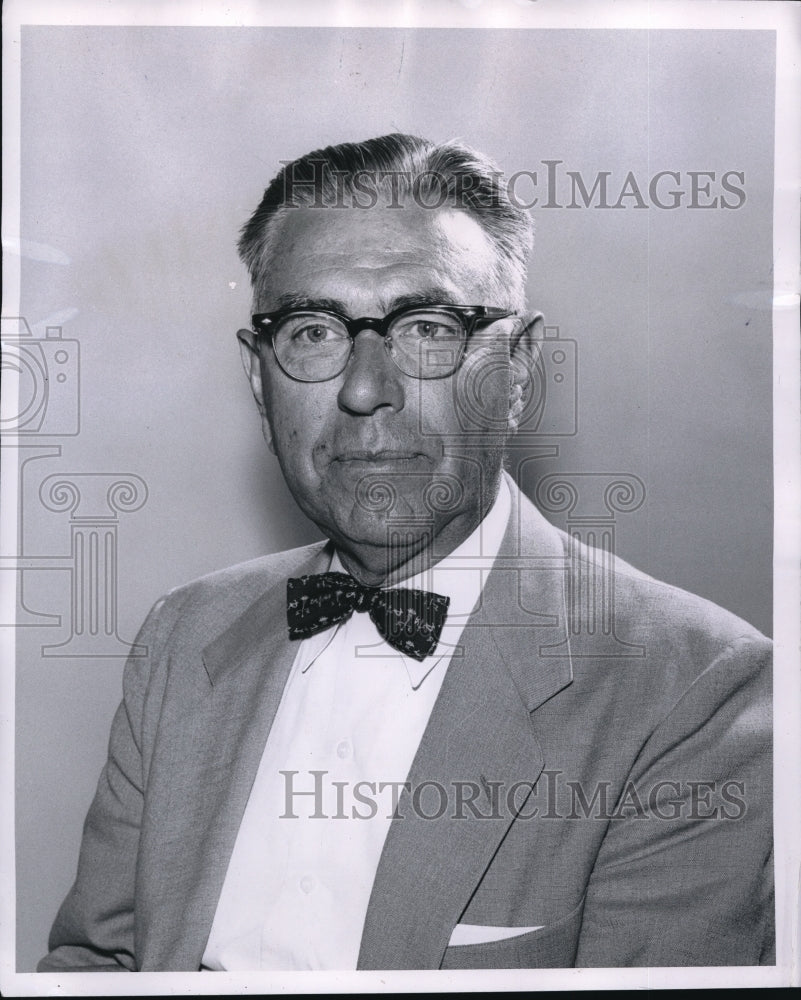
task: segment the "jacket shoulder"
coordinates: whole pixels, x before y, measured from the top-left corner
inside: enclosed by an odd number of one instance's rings
[[[703,635],[712,643],[729,645],[740,640],[749,640],[759,645],[771,646],[770,640],[748,621],[708,599],[677,586],[650,576],[619,558],[614,563],[615,599],[615,611],[621,627],[635,628],[637,621],[650,632],[666,636],[680,634]]]
[[[754,644],[763,650],[771,648],[770,640],[744,619],[703,597],[649,575],[613,553],[588,545],[547,521],[526,496],[515,490],[513,497],[520,510],[520,540],[525,552],[551,557],[557,564],[563,561],[564,571],[553,585],[564,589],[565,609],[570,634],[578,639],[570,646],[581,647],[581,636],[590,648],[582,651],[595,657],[600,656],[603,637],[611,629],[617,638],[657,651],[696,654],[689,657],[690,662],[713,658],[734,643]]]
[[[322,553],[327,543],[323,541],[305,546],[266,555],[214,571],[174,588],[165,596],[172,598],[184,599],[188,597],[203,599],[231,593],[242,594],[252,592],[255,598],[268,587]]]
[[[172,589],[157,601],[152,613],[162,619],[180,623],[182,632],[185,627],[211,637],[237,618],[265,593],[294,574],[305,571],[324,556],[326,543],[321,541],[310,545],[267,555],[215,571]]]
[[[760,675],[769,676],[773,642],[749,622],[708,599],[648,575],[617,557],[610,562],[607,554],[571,540],[565,536],[566,552],[570,554],[569,587],[574,590],[568,604],[580,617],[586,607],[586,589],[595,584],[607,603],[605,624],[616,641],[603,650],[596,630],[593,635],[582,621],[571,621],[571,650],[577,657],[573,665],[586,667],[598,656],[610,656],[627,683],[646,684],[656,702],[668,702],[692,686],[710,670],[734,683],[744,683]],[[602,582],[606,572],[606,591]]]

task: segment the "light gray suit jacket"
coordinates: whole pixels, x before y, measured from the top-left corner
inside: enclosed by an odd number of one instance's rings
[[[409,775],[410,784],[472,782],[483,789],[470,808],[448,808],[438,820],[415,815],[404,792],[388,834],[374,883],[362,937],[359,969],[742,965],[773,962],[769,641],[745,622],[703,600],[645,576],[620,561],[614,567],[614,607],[607,616],[581,617],[604,568],[593,551],[575,548],[514,488],[513,510],[501,551],[450,666]],[[198,970],[241,818],[296,649],[286,636],[285,578],[327,569],[330,550],[322,544],[267,557],[211,575],[170,593],[155,606],[139,635],[150,654],[126,664],[123,700],[112,726],[108,759],[86,822],[76,883],[59,911],[40,970]],[[457,923],[540,929],[491,943],[448,947]]]

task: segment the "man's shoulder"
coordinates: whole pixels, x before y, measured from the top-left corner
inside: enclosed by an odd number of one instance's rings
[[[649,575],[604,548],[591,546],[545,521],[539,512],[533,515],[523,499],[521,525],[533,526],[528,536],[547,553],[553,586],[561,593],[554,628],[560,634],[558,643],[541,642],[536,671],[569,658],[572,696],[550,701],[557,720],[562,710],[575,712],[575,699],[592,698],[599,719],[622,710],[638,720],[635,729],[644,737],[679,706],[678,718],[695,718],[694,712],[713,711],[736,691],[752,705],[751,722],[764,735],[770,727],[770,685],[772,642],[748,621],[706,598]],[[538,573],[525,574],[521,585],[536,587]],[[531,594],[525,594],[526,605],[533,607]],[[521,646],[521,664],[525,658],[525,646]]]
[[[619,557],[611,559],[603,551],[581,545],[578,553],[574,550],[570,572],[572,593],[571,650],[574,668],[579,674],[599,675],[595,666],[600,655],[609,666],[616,664],[617,670],[607,671],[636,688],[645,684],[656,709],[678,698],[710,670],[707,683],[727,685],[749,684],[759,677],[769,682],[773,642],[745,619],[706,598],[642,572]],[[574,615],[586,614],[588,588],[594,585],[605,603],[592,622],[576,621]]]
[[[289,576],[308,570],[323,559],[326,543],[321,541],[310,545],[266,555],[211,572],[170,590],[157,604],[168,609],[180,609],[181,618],[195,614],[220,622],[237,617],[275,586],[284,583]]]
[[[614,601],[612,608],[616,625],[622,630],[641,631],[651,635],[660,635],[664,641],[702,642],[714,645],[727,645],[742,640],[770,646],[770,641],[750,623],[736,614],[709,599],[643,572],[617,556],[613,561]],[[590,559],[599,572],[605,568],[605,554],[593,549]]]
[[[650,575],[605,548],[588,545],[547,522],[527,499],[522,499],[523,523],[534,537],[538,548],[544,544],[550,553],[564,559],[563,585],[571,647],[578,656],[599,657],[606,648],[623,663],[638,659],[637,650],[646,650],[645,659],[652,663],[671,662],[680,673],[691,672],[700,664],[711,662],[733,647],[747,647],[758,657],[769,654],[773,644],[752,624],[709,599]]]

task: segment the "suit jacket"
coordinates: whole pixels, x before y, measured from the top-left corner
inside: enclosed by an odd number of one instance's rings
[[[501,551],[452,660],[408,777],[412,789],[429,780],[449,790],[444,814],[429,802],[415,811],[403,792],[380,859],[364,926],[358,968],[377,969],[743,965],[773,961],[769,641],[744,621],[701,599],[578,545],[550,525],[513,486],[513,510]],[[294,655],[285,624],[285,578],[326,570],[331,550],[323,543],[238,565],[177,589],[156,604],[139,634],[150,655],[128,661],[124,676],[124,698],[112,725],[108,758],[86,821],[76,882],[58,913],[41,969],[198,970],[245,805]],[[497,942],[448,946],[458,923],[536,929]],[[469,807],[453,809],[453,788],[460,781],[481,788]],[[587,612],[613,582],[601,615]]]

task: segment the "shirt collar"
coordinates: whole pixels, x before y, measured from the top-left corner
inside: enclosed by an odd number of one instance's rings
[[[507,526],[511,510],[511,496],[505,479],[502,475],[498,494],[490,509],[474,531],[454,550],[434,565],[404,580],[397,582],[394,586],[430,591],[450,597],[448,616],[437,648],[433,654],[420,661],[393,650],[403,662],[412,688],[416,690],[444,658],[449,658],[471,613],[479,602],[486,578],[492,568],[500,548]],[[346,622],[338,626],[304,640],[299,667],[304,674],[330,643],[339,630],[348,626]],[[330,572],[347,572],[335,550],[329,568]]]

